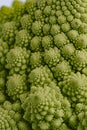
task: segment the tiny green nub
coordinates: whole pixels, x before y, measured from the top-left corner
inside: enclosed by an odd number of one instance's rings
[[[6,60],[7,65],[6,63],[6,68],[10,70],[10,74],[19,73],[20,73],[20,74],[25,72],[27,68],[27,66],[29,61],[30,51],[29,51],[24,48],[22,48],[17,46],[13,48],[7,53]]]
[[[8,78],[6,86],[7,86],[7,93],[10,98],[11,96],[11,99],[15,100],[19,99],[19,96],[23,93],[27,91],[26,80],[25,76],[22,76],[18,74],[15,74],[9,77]]]
[[[57,64],[60,60],[60,56],[61,58],[60,53],[60,52],[57,47],[53,47],[55,48],[50,48],[47,50],[45,50],[44,55],[44,61],[49,67],[53,67],[57,65]]]

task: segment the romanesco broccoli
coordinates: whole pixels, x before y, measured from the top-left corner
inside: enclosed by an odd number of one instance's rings
[[[24,3],[17,0],[14,1],[11,7],[4,6],[0,8],[0,130],[87,130],[87,0],[28,0]]]

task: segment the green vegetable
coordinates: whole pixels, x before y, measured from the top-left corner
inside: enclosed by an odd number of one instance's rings
[[[32,128],[35,130],[41,129],[42,130],[55,129],[60,128],[64,121],[64,119],[66,120],[70,117],[71,113],[70,105],[67,99],[62,97],[61,93],[59,89],[55,84],[51,82],[51,83],[48,84],[50,85],[44,85],[43,87],[39,86],[38,87],[32,86],[31,91],[31,92],[27,98],[25,100],[23,104],[23,107],[25,111],[24,118],[26,120],[32,123]]]
[[[0,130],[87,130],[87,0],[28,0],[24,3],[17,0],[14,1],[11,7],[4,6],[0,8]]]
[[[13,102],[13,104],[8,101],[5,101],[3,105],[0,106],[0,129],[5,130],[20,130],[18,129],[23,130],[24,129],[25,130],[29,130],[29,127],[27,122],[23,120],[25,119],[22,118],[22,112],[20,111],[21,105],[19,109],[16,108],[18,104],[19,106],[20,104],[21,103],[16,101],[14,104]],[[15,109],[17,110],[14,110]]]

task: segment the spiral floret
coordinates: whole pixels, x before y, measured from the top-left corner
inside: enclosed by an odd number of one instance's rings
[[[66,95],[73,105],[75,102],[75,104],[78,103],[83,103],[87,104],[87,77],[85,75],[78,72],[76,73],[72,73],[71,75],[67,76],[65,80],[63,82],[59,83],[61,88],[62,88],[62,91],[64,95]]]
[[[31,15],[27,14],[25,16],[24,14],[20,21],[21,23],[21,25],[23,29],[27,29],[30,33],[30,31],[32,25],[32,21],[33,23]]]
[[[44,8],[44,12],[43,12],[45,16],[50,16],[51,10],[51,6],[47,6]]]
[[[44,22],[44,19],[42,11],[39,9],[38,8],[35,12],[35,18],[36,20],[40,20],[40,21]]]
[[[1,107],[0,108],[0,129],[3,130],[18,130],[15,120],[13,119],[12,118],[7,110],[6,110]]]
[[[66,23],[62,24],[61,28],[64,33],[66,33],[70,31],[71,29],[70,25],[67,21]]]
[[[54,36],[54,44],[59,48],[61,48],[68,43],[67,37],[64,33],[60,33]]]
[[[57,23],[57,19],[55,15],[54,16],[50,16],[49,19],[49,23],[52,25]]]
[[[64,15],[60,15],[57,20],[60,26],[61,25],[63,24],[66,23],[66,17]]]
[[[2,31],[2,37],[4,41],[8,42],[9,46],[10,45],[14,44],[15,38],[15,37],[17,30],[16,23],[13,21],[9,22],[7,22],[3,24]]]
[[[73,44],[71,43],[70,43],[66,44],[66,45],[62,47],[61,51],[61,55],[67,60],[69,61],[74,54],[75,50],[75,48]]]
[[[39,52],[33,52],[35,53],[31,53],[30,57],[30,61],[29,64],[32,69],[38,67],[40,67],[42,64],[42,54]]]
[[[26,71],[28,62],[29,62],[29,59],[30,51],[28,51],[24,48],[18,47],[16,47],[12,49],[7,53],[6,62],[7,62],[6,67],[8,69],[9,69],[11,74],[16,73],[24,73]]]
[[[76,106],[75,110],[76,112],[78,123],[77,130],[82,129],[87,129],[87,123],[86,125],[87,121],[87,105],[80,103],[79,102]]]
[[[61,62],[54,67],[53,70],[54,77],[59,81],[64,80],[71,72],[71,68],[67,61],[63,61]]]
[[[86,49],[87,47],[87,35],[85,34],[81,34],[77,37],[76,41],[75,46],[77,49]]]
[[[27,30],[23,29],[24,30],[21,30],[17,33],[16,38],[16,45],[20,47],[24,47],[29,48],[29,43],[31,39],[31,37]]]
[[[0,107],[0,130],[30,130],[30,126],[28,124],[22,117],[21,110],[22,110],[21,106],[20,101],[16,101],[16,102],[12,104],[12,103],[6,100]]]
[[[87,24],[86,23],[82,23],[80,27],[79,28],[79,33],[86,34],[87,32]]]
[[[59,61],[60,61],[60,56],[61,58],[60,52],[57,47],[53,47],[55,48],[50,48],[47,50],[45,50],[44,55],[44,62],[50,67],[56,66]]]
[[[46,35],[48,36],[44,36],[42,39],[42,47],[45,49],[43,50],[48,49],[50,49],[48,48],[53,47],[53,39],[51,35]]]
[[[76,50],[74,54],[72,55],[70,63],[72,65],[73,69],[73,70],[77,71],[81,71],[87,64],[87,54],[86,50]]]
[[[82,23],[80,19],[74,18],[76,19],[73,19],[72,23],[71,21],[71,26],[74,30],[78,30],[78,29],[81,25]]]
[[[14,100],[20,99],[19,98],[19,96],[23,93],[27,91],[26,78],[26,76],[24,75],[15,74],[13,75],[8,77],[7,84],[6,82],[7,89],[7,93],[10,98]]]
[[[51,27],[51,35],[54,36],[58,34],[59,32],[60,34],[60,26],[56,24],[53,24]]]
[[[50,24],[44,24],[43,27],[43,34],[46,35],[50,34],[50,28],[51,28]]]
[[[76,30],[72,30],[74,29],[70,30],[67,34],[67,35],[69,39],[72,43],[75,43],[77,38],[79,35],[78,31]]]
[[[52,73],[48,67],[46,66],[42,67],[44,66],[39,66],[41,67],[37,67],[30,72],[28,81],[30,81],[28,82],[32,84],[30,85],[37,85],[35,86],[42,85],[43,85],[50,82],[52,79],[53,81],[53,77]]]
[[[23,106],[24,110],[25,110],[24,119],[31,123],[32,123],[32,129],[35,130],[39,129],[40,130],[59,129],[63,123],[64,122],[64,118],[68,119],[70,115],[70,105],[67,99],[64,99],[61,94],[59,89],[56,85],[51,82],[51,84],[47,86],[48,85],[44,85],[44,87],[40,87],[40,85],[38,88],[34,86],[33,85],[29,95],[24,102],[22,106]],[[67,111],[69,115],[66,115],[66,111]]]
[[[21,116],[18,109],[17,111],[13,110],[13,104],[11,102],[7,101],[5,101],[2,105],[1,107],[0,105],[0,129],[3,130],[18,130],[17,123],[21,120]]]
[[[37,36],[36,36],[32,38],[30,44],[30,49],[33,51],[39,51],[41,48],[41,37]]]
[[[32,33],[37,36],[42,35],[42,25],[41,21],[36,21],[32,23]]]

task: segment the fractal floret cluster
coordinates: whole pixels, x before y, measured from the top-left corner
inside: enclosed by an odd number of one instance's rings
[[[87,130],[87,0],[27,0],[23,3],[17,0],[14,1],[11,7],[3,6],[0,9],[0,130]]]

